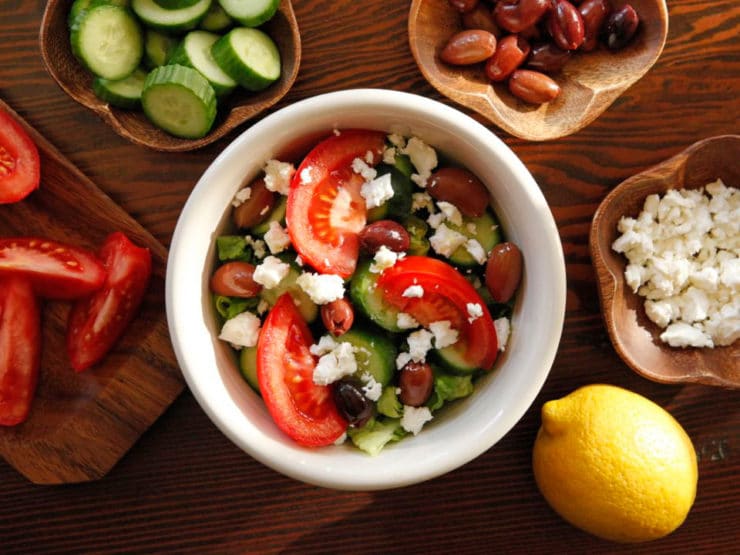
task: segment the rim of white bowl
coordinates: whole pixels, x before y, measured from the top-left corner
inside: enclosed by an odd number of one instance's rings
[[[329,488],[366,491],[395,488],[425,481],[460,467],[488,450],[513,428],[533,403],[548,375],[558,348],[564,320],[566,291],[565,263],[557,228],[544,196],[527,168],[495,134],[465,114],[442,103],[410,93],[380,89],[356,89],[328,93],[304,99],[272,113],[242,133],[222,151],[200,178],[181,212],[171,242],[166,279],[166,310],[171,339],[181,370],[194,397],[215,425],[236,445],[266,466],[300,481]],[[207,256],[215,237],[197,230],[189,223],[217,213],[211,233],[225,214],[232,196],[210,194],[231,167],[245,165],[243,147],[259,136],[276,137],[274,144],[283,144],[295,135],[293,124],[313,117],[326,122],[319,127],[328,131],[357,110],[403,112],[403,116],[430,125],[476,145],[485,145],[496,153],[512,179],[503,186],[518,199],[515,208],[532,211],[532,229],[519,230],[541,247],[535,255],[525,255],[525,274],[546,270],[544,285],[526,293],[537,300],[516,308],[513,322],[534,303],[538,310],[527,333],[513,333],[507,350],[530,366],[525,372],[505,372],[500,368],[484,378],[486,389],[514,387],[519,396],[506,398],[500,408],[484,405],[482,386],[443,416],[445,422],[427,427],[418,435],[388,447],[376,458],[344,445],[315,449],[299,447],[277,429],[259,397],[251,391],[238,374],[224,378],[217,365],[217,343],[203,317],[204,273]],[[519,338],[532,332],[544,339],[535,346],[521,346]],[[468,428],[479,413],[489,417]],[[517,234],[505,226],[506,215],[499,214],[510,237]],[[261,169],[266,158],[248,163]],[[239,183],[228,185],[232,195]],[[462,428],[452,435],[446,428]],[[234,387],[243,398],[235,400]]]

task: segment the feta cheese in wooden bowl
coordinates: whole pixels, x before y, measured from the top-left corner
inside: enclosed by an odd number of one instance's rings
[[[668,160],[628,179],[616,187],[602,202],[593,219],[590,238],[591,251],[598,278],[599,292],[606,326],[617,352],[633,370],[652,380],[669,383],[692,382],[729,387],[740,387],[740,190],[740,136],[726,135],[700,141]]]
[[[565,266],[558,232],[548,206],[533,177],[509,148],[486,128],[453,108],[423,97],[394,91],[365,89],[331,93],[300,101],[265,118],[232,142],[200,178],[180,216],[170,250],[166,291],[168,320],[173,344],[188,385],[209,417],[239,447],[264,464],[288,476],[319,486],[352,490],[380,490],[414,484],[449,472],[492,448],[529,409],[548,374],[560,341],[565,308]],[[234,229],[233,202],[244,206],[263,190],[260,180],[286,204],[286,218],[270,225],[262,239],[248,239],[254,254],[252,280],[261,288],[257,307],[228,330],[214,310],[214,277],[230,263],[224,263],[216,239],[232,234],[243,247],[243,232]],[[427,255],[411,252],[411,238],[400,248],[393,245],[412,229],[405,218],[432,200],[392,172],[401,170],[399,151],[408,159],[406,180],[434,191],[432,173],[437,161],[465,168],[480,179],[482,196],[469,203],[484,219],[495,213],[499,221],[472,225],[450,201],[438,201],[425,225]],[[517,245],[522,255],[523,276],[510,306],[509,318],[495,326],[489,303],[479,296],[477,285],[440,253],[460,256],[460,263],[481,269],[477,247],[502,232],[507,242]],[[448,358],[439,363],[461,365],[452,381],[469,379],[467,393],[438,409],[435,401],[406,399],[398,374],[427,354]],[[343,401],[358,393],[374,403],[369,410],[381,428],[371,428],[365,440],[385,445],[380,452],[363,449],[367,420],[353,423]],[[356,323],[344,334],[324,320],[324,308],[338,300],[352,303]],[[266,166],[269,160],[296,162],[294,176],[288,180]],[[389,203],[396,194],[392,174],[408,185],[403,206]],[[350,265],[345,249],[363,242]],[[353,392],[343,378],[365,380]],[[483,233],[479,241],[464,240],[464,233]],[[389,395],[392,407],[381,407],[379,395]],[[370,356],[369,374],[356,375]],[[384,241],[378,241],[372,228],[377,224]],[[255,243],[270,250],[257,256]],[[290,289],[278,295],[271,293],[286,284]],[[390,212],[373,222],[378,209]],[[390,173],[381,173],[383,164],[392,165]],[[256,362],[245,360],[251,348]],[[338,229],[343,240],[330,239]],[[350,439],[336,445],[346,431]],[[343,319],[329,320],[337,329]],[[248,375],[256,367],[256,381]],[[287,250],[283,226],[288,230]]]

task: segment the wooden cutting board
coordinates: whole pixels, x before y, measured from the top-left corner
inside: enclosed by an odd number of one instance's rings
[[[0,427],[0,455],[28,479],[37,484],[56,484],[88,481],[103,477],[183,390],[184,384],[170,341],[166,322],[164,297],[167,250],[5,103],[0,99],[0,107],[16,117],[37,144],[41,159],[41,188],[20,203],[0,206],[0,236],[40,236],[96,250],[108,234],[117,230],[123,231],[134,243],[151,249],[153,264],[152,280],[139,312],[122,338],[103,361],[86,372],[76,374],[67,359],[64,341],[69,303],[46,302],[42,309],[43,343],[39,383],[28,420],[14,427]]]

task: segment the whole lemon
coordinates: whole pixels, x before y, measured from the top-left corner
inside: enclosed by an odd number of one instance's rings
[[[534,475],[539,489],[553,509],[573,525],[602,538],[619,542],[640,542],[660,538],[670,533],[683,523],[695,499],[698,474],[695,450],[687,434],[677,421],[661,407],[640,395],[615,386],[597,384],[583,387],[562,398],[545,403],[542,408],[542,424],[536,439],[533,452]]]

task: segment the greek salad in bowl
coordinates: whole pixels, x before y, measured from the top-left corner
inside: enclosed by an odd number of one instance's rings
[[[289,160],[267,159],[260,175],[240,188],[232,200],[229,230],[216,238],[217,261],[209,282],[221,339],[236,349],[241,375],[262,398],[276,425],[299,445],[317,447],[347,441],[373,456],[389,443],[418,433],[449,403],[474,393],[477,378],[495,369],[498,354],[507,346],[513,304],[522,274],[523,255],[514,243],[508,242],[492,208],[488,190],[475,174],[444,156],[417,137],[360,129],[339,129],[318,141],[301,159]]]

